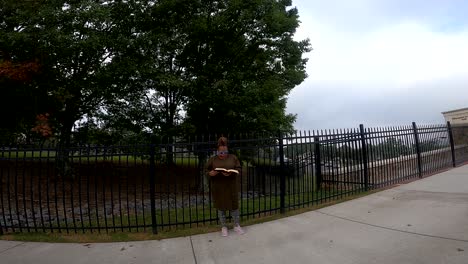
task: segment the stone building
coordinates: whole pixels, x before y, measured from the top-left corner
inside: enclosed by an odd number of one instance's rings
[[[468,125],[468,108],[461,108],[463,109],[459,109],[443,112],[442,113],[444,117],[446,122],[449,121],[453,125]]]

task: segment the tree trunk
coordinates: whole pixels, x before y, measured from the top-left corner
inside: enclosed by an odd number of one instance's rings
[[[58,176],[67,179],[73,179],[74,175],[72,167],[72,163],[70,159],[70,152],[71,132],[74,122],[73,120],[68,120],[63,123],[61,130],[59,141],[57,148],[56,161],[56,165]]]
[[[198,152],[198,170],[199,174],[198,187],[198,192],[201,193],[209,193],[209,179],[205,173],[205,164],[207,160],[207,156],[206,153],[202,152]]]

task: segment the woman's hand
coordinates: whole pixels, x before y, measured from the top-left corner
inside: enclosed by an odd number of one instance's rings
[[[220,172],[225,176],[230,176],[231,173],[227,172]]]
[[[208,175],[209,173],[209,177],[210,175],[212,177],[217,175],[218,173],[218,172],[214,170],[210,170],[212,171],[209,171]]]

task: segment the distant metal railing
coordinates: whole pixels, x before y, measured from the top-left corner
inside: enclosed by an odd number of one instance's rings
[[[217,223],[217,212],[211,200],[210,183],[204,172],[204,165],[207,159],[215,153],[216,137],[210,136],[196,139],[173,139],[165,143],[118,146],[76,146],[66,150],[50,147],[39,148],[12,146],[0,148],[0,232],[130,232],[152,231]],[[366,191],[425,176],[468,161],[468,145],[457,129],[455,137],[450,124],[418,126],[408,126],[377,128],[342,129],[336,130],[299,132],[291,134],[245,136],[229,135],[230,151],[238,156],[242,163],[239,182],[241,216],[245,219],[254,218],[320,204]]]

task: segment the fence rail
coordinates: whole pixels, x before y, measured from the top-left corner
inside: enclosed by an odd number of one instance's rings
[[[216,137],[200,137],[196,140],[174,138],[166,143],[125,146],[76,146],[66,150],[51,147],[31,148],[4,146],[0,148],[0,232],[69,232],[150,231],[155,232],[168,228],[187,227],[217,223],[217,213],[211,201],[210,184],[204,173],[204,163],[214,152]],[[294,134],[285,134],[253,136],[229,136],[230,151],[238,156],[243,164],[239,178],[241,216],[245,219],[259,217],[327,202],[369,190],[380,188],[400,182],[419,178],[468,161],[468,127],[453,127],[449,124],[418,126],[414,123],[410,126],[378,128],[366,128],[362,125],[357,129],[298,132]]]

